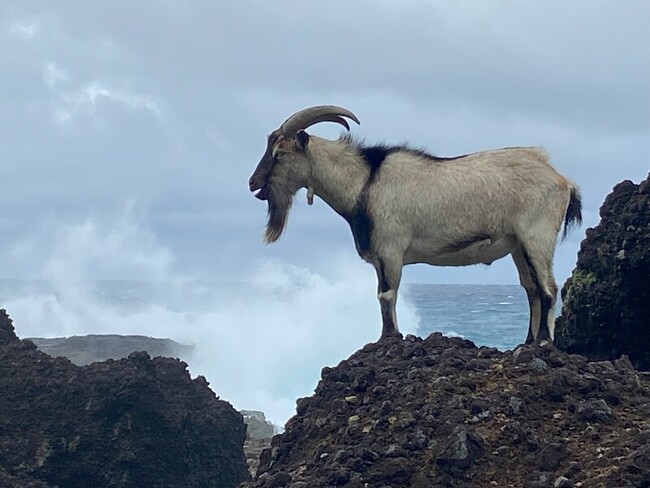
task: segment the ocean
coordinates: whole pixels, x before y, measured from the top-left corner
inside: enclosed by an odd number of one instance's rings
[[[265,277],[251,282],[221,283],[206,281],[87,281],[79,282],[24,280],[0,280],[0,308],[7,308],[20,337],[58,337],[93,333],[136,334],[170,339],[196,347],[188,362],[191,375],[205,375],[216,393],[239,409],[262,410],[276,424],[281,425],[293,414],[297,397],[310,395],[319,378],[322,366],[333,366],[367,343],[376,340],[381,330],[379,308],[375,295],[374,275],[354,273],[332,282],[302,269],[273,266],[261,275]],[[528,323],[528,307],[524,291],[517,285],[457,285],[403,284],[398,304],[398,318],[401,331],[425,337],[433,332],[466,338],[480,345],[511,349],[525,340]]]
[[[501,350],[512,349],[523,342],[527,333],[529,314],[528,302],[524,290],[518,285],[453,285],[409,284],[405,286],[406,298],[412,301],[420,318],[420,335],[425,336],[433,332],[441,332],[448,336],[457,335],[470,340],[479,346],[496,347]]]

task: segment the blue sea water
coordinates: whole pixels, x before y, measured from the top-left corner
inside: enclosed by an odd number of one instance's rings
[[[449,336],[458,336],[471,340],[477,344],[505,349],[511,349],[523,341],[527,332],[529,310],[524,291],[519,285],[452,285],[430,284],[403,284],[400,299],[412,305],[419,320],[418,335],[426,336],[433,332],[440,332]],[[209,311],[218,303],[224,287],[247,294],[256,293],[265,300],[286,300],[288,295],[292,293],[291,289],[258,289],[251,291],[250,286],[242,283],[216,284],[212,282],[193,282],[170,286],[143,281],[93,281],[76,286],[94,297],[95,301],[114,308],[122,315],[136,314],[144,308],[151,306],[161,306],[178,313],[203,313]],[[71,299],[47,281],[25,280],[0,280],[0,308],[6,302],[11,302],[22,297],[48,296],[55,302]]]
[[[425,336],[433,332],[441,332],[446,335],[457,335],[473,341],[479,346],[483,345],[498,348],[502,350],[511,349],[524,341],[527,333],[529,314],[529,308],[525,293],[519,285],[455,285],[409,284],[405,286],[405,298],[413,303],[420,318],[420,335]]]

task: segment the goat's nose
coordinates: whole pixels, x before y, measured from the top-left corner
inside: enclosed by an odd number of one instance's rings
[[[252,176],[249,180],[249,189],[250,191],[254,191],[260,188],[261,188],[262,185],[259,183],[257,178],[254,177],[256,176]]]

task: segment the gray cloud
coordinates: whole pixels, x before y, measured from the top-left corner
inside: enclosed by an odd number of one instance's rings
[[[1,209],[0,232],[17,240],[38,234],[53,221],[66,226],[92,215],[111,215],[133,200],[143,216],[139,221],[174,252],[178,270],[236,278],[244,267],[267,257],[302,264],[327,273],[326,259],[334,253],[355,256],[346,224],[322,204],[311,208],[299,203],[294,210],[286,237],[274,247],[260,244],[266,208],[247,193],[246,181],[264,148],[265,136],[293,111],[311,103],[335,103],[351,107],[363,121],[355,133],[372,141],[400,142],[407,139],[442,156],[507,145],[544,145],[558,169],[582,186],[588,225],[597,223],[597,208],[613,185],[624,178],[639,180],[647,174],[650,125],[650,65],[642,60],[642,46],[650,45],[646,22],[650,8],[643,2],[531,2],[490,6],[478,1],[459,5],[434,2],[403,3],[390,1],[332,2],[65,2],[5,2],[0,9],[0,108],[0,143],[3,147]],[[407,279],[444,281],[516,282],[516,274],[509,263],[485,271],[417,268],[406,273]],[[560,280],[571,270],[581,230],[558,250],[557,267]],[[20,275],[6,248],[0,248],[0,266]],[[339,129],[319,126],[313,131],[336,138]]]

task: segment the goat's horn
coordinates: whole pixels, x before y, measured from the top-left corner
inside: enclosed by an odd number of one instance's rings
[[[280,127],[280,132],[287,137],[293,137],[299,130],[303,130],[319,122],[333,122],[341,124],[348,130],[351,129],[343,116],[349,118],[358,124],[360,123],[356,116],[348,110],[341,107],[329,105],[323,105],[321,106],[316,106],[305,109],[298,112],[289,117]]]

